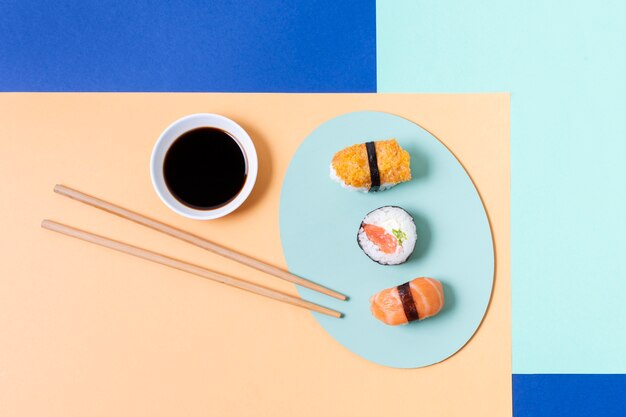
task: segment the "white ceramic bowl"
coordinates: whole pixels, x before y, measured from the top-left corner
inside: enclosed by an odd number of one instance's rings
[[[254,186],[258,171],[258,160],[256,150],[250,137],[244,129],[232,120],[217,114],[200,113],[186,116],[174,122],[162,132],[153,149],[150,164],[151,179],[155,190],[162,201],[175,212],[189,218],[203,220],[215,219],[227,215],[239,207],[250,194]],[[246,160],[247,172],[246,178],[243,188],[235,198],[226,204],[215,209],[205,210],[200,210],[184,205],[173,196],[166,185],[163,172],[164,158],[169,148],[176,139],[186,132],[201,127],[213,127],[226,131],[236,140],[242,149]]]

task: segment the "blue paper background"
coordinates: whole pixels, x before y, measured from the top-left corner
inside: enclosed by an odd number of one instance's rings
[[[186,91],[241,92],[372,92],[376,90],[375,5],[372,1],[247,0],[243,1],[113,1],[109,0],[55,1],[3,0],[0,5],[0,91]]]
[[[609,417],[623,417],[626,413],[626,375],[606,374],[544,374],[540,375],[526,374],[513,375],[513,388],[514,392],[513,403],[516,417],[572,416]]]

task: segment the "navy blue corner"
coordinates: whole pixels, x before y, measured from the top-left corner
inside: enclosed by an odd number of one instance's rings
[[[167,91],[264,92],[376,92],[376,47],[375,0],[320,1],[302,0],[136,1],[128,2],[101,0],[43,2],[24,0],[4,0],[0,6],[0,91]]]
[[[513,417],[583,417],[599,417],[626,416],[626,374],[513,374]]]

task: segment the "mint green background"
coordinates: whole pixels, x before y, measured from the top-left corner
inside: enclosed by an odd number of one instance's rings
[[[377,7],[378,92],[511,92],[512,243],[513,373],[626,373],[626,198],[626,1],[511,1],[452,1],[378,0]]]
[[[488,304],[493,283],[494,261],[491,233],[483,205],[470,178],[456,159],[445,146],[429,133],[410,121],[390,114],[377,112],[355,112],[334,118],[321,125],[305,139],[290,163],[281,191],[280,214],[281,240],[285,257],[290,271],[348,295],[350,299],[345,303],[303,288],[297,289],[304,298],[343,312],[345,317],[340,319],[314,314],[319,323],[338,341],[352,351],[373,362],[392,367],[409,368],[425,366],[444,360],[463,346],[476,330]],[[365,141],[393,137],[411,154],[412,180],[383,192],[366,194],[348,191],[329,178],[329,165],[335,152],[347,146]],[[399,205],[413,215],[419,236],[413,256],[404,265],[384,266],[371,261],[358,247],[356,236],[361,221],[368,212],[385,205]],[[371,316],[369,298],[379,290],[401,284],[419,276],[432,276],[442,282],[446,299],[444,309],[437,316],[404,326],[390,327]]]

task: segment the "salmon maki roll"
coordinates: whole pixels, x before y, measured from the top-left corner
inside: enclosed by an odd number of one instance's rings
[[[406,324],[412,321],[421,320],[435,315],[440,312],[444,304],[444,295],[442,285],[438,280],[431,278],[421,277],[396,287],[385,289],[376,294],[370,298],[372,314],[379,320],[388,325],[395,325]]]
[[[396,265],[406,262],[414,250],[417,238],[417,233],[414,221],[410,214],[400,207],[394,206],[384,206],[367,214],[361,223],[357,235],[357,243],[366,255],[375,262],[384,265]]]
[[[366,192],[381,191],[411,179],[410,164],[410,156],[408,152],[402,149],[395,139],[384,140],[353,145],[338,152],[333,157],[330,168],[330,177],[346,188]]]

